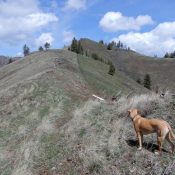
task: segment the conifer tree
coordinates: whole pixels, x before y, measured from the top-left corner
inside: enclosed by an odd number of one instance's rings
[[[102,39],[101,41],[100,39],[99,44],[104,45],[104,41]]]
[[[74,37],[72,41],[72,43],[70,47],[71,51],[77,53],[78,51],[78,43],[75,37]]]
[[[25,44],[23,48],[23,52],[24,56],[25,56],[29,55],[30,51],[29,47]]]
[[[138,84],[141,84],[141,81],[139,77],[137,80],[136,80]]]
[[[50,47],[50,43],[46,42],[44,46],[47,51]]]
[[[109,50],[112,50],[113,44],[111,43],[110,42],[107,46],[108,51]]]
[[[112,75],[112,77],[115,73],[115,67],[111,61],[109,65],[109,70],[108,74]]]
[[[9,64],[13,62],[12,58],[10,58],[8,62],[8,64]]]
[[[149,74],[146,74],[144,78],[144,82],[143,83],[144,87],[148,88],[146,89],[151,89],[151,79]]]
[[[42,46],[41,45],[38,49],[39,51],[43,51],[44,50]]]

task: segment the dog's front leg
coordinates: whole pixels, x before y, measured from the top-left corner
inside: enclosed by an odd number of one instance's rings
[[[142,148],[143,136],[140,132],[137,132],[138,142],[139,140],[139,146],[138,150],[141,150]]]

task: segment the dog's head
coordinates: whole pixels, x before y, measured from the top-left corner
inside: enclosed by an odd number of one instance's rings
[[[138,110],[136,109],[131,109],[133,108],[129,109],[128,110],[128,116],[132,119],[138,114]]]

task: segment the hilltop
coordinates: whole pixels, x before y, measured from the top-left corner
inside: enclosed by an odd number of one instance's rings
[[[174,91],[175,89],[175,75],[174,71],[175,63],[175,59],[171,59],[167,58],[166,59],[160,58],[150,57],[142,55],[136,52],[131,50],[115,49],[111,50],[107,50],[105,45],[102,45],[94,41],[87,39],[81,39],[81,43],[84,50],[86,50],[91,56],[92,52],[97,54],[105,59],[110,59],[115,65],[118,69],[120,71],[126,75],[127,76],[136,81],[137,79],[141,79],[143,81],[144,77],[146,74],[150,74],[152,82],[152,88],[155,89],[159,88],[162,89],[168,89]]]

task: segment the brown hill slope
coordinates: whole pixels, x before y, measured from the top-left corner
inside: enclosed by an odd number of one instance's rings
[[[146,73],[150,74],[152,82],[152,88],[154,88],[158,87],[162,89],[167,88],[173,91],[175,88],[175,59],[157,59],[139,54],[133,51],[128,51],[119,49],[115,50],[107,50],[105,46],[91,40],[87,39],[81,39],[81,43],[83,47],[89,54],[96,53],[105,59],[109,59],[113,61],[113,62],[119,70],[123,72],[128,76],[136,81],[139,77],[142,81]]]

